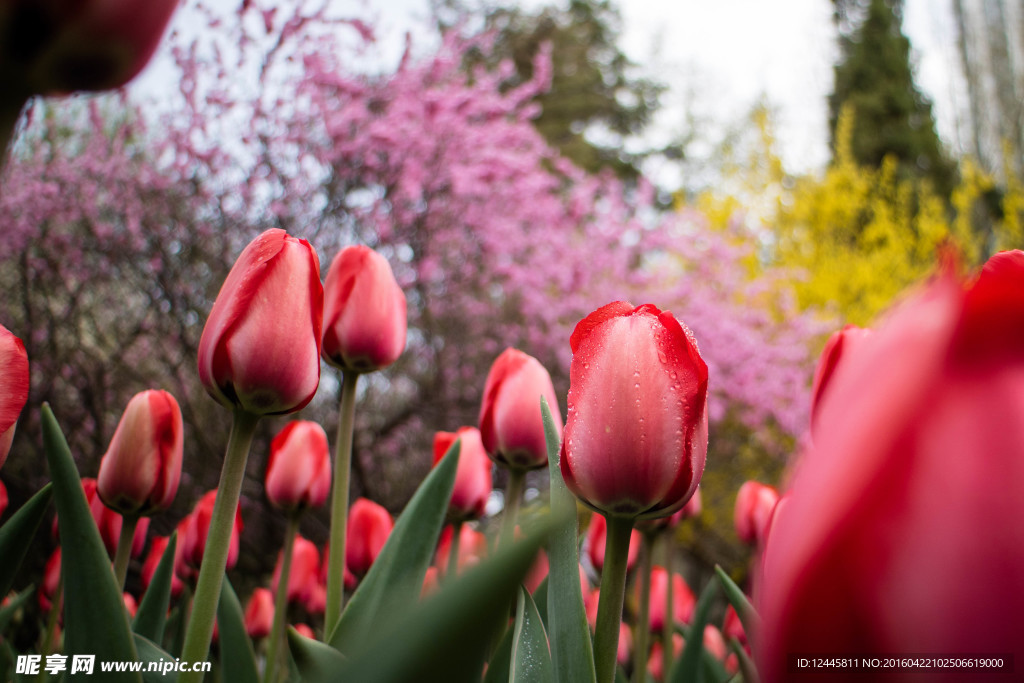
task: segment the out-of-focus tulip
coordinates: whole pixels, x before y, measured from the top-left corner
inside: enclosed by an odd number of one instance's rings
[[[1024,311],[1024,252],[1009,252],[992,257],[975,283],[966,286],[946,272],[887,316],[868,341],[842,360],[821,404],[812,445],[792,480],[785,509],[778,513],[765,549],[762,579],[755,595],[764,624],[758,636],[759,669],[766,683],[802,679],[789,666],[790,653],[838,653],[928,653],[985,655],[1024,657],[1024,527],[1017,522],[1024,517]],[[873,672],[872,681],[920,681],[920,671],[892,669]],[[974,676],[962,669],[937,669],[924,674],[930,682],[961,681]],[[831,670],[830,680],[863,680],[863,672]],[[1005,670],[991,680],[1013,679]]]
[[[302,408],[313,398],[319,383],[323,296],[318,257],[307,241],[290,236],[282,230],[272,229],[260,235],[244,249],[226,279],[212,308],[201,337],[198,356],[199,377],[209,394],[226,406],[238,406],[255,415],[291,413]]]
[[[743,542],[760,548],[765,541],[775,507],[779,500],[779,494],[773,487],[754,481],[747,481],[739,489],[736,500],[734,514],[734,521],[736,533]]]
[[[467,569],[477,564],[486,557],[488,549],[487,539],[485,535],[469,526],[463,524],[460,529],[457,565],[457,573],[461,573]],[[452,525],[445,525],[440,535],[436,552],[436,565],[443,574],[447,576],[453,531]]]
[[[168,508],[176,495],[181,473],[183,449],[183,428],[181,412],[177,402],[170,393],[160,390],[148,390],[135,395],[129,402],[119,422],[107,451],[102,459],[97,480],[97,492],[107,506],[121,514],[148,515]]]
[[[594,513],[591,517],[585,541],[586,551],[591,564],[598,572],[602,571],[604,565],[605,551],[607,536],[607,522],[605,516]],[[642,534],[634,529],[631,534],[627,560],[627,571],[632,570],[637,559],[642,541]]]
[[[629,662],[632,649],[632,632],[629,626],[625,623],[620,623],[620,627],[617,654],[617,660],[620,665],[624,666]],[[583,595],[586,618],[592,631],[596,628],[597,615],[600,598],[600,589],[596,588],[592,591],[584,591]]]
[[[2,517],[7,507],[9,502],[8,493],[6,488],[2,481],[0,481],[0,517]]]
[[[252,593],[245,609],[244,616],[244,622],[247,633],[251,639],[257,640],[267,637],[271,632],[274,614],[274,596],[271,590],[263,587],[257,587]]]
[[[0,399],[0,468],[4,464],[12,444],[17,420],[28,398],[29,384],[29,366],[26,350],[21,340],[4,327],[0,326]],[[1,156],[4,150],[0,150]]]
[[[570,339],[572,353],[567,421],[560,460],[561,471],[567,487],[588,506],[603,513],[631,519],[670,516],[691,498],[703,473],[707,450],[708,419],[707,406],[708,371],[691,333],[670,314],[649,304],[635,308],[626,302],[615,302],[598,309],[578,323]]]
[[[736,638],[741,644],[746,645],[748,641],[747,636],[741,621],[739,619],[738,615],[733,607],[729,605],[726,610],[722,628],[725,637],[729,639]]]
[[[345,549],[345,566],[356,577],[361,579],[367,572],[385,544],[393,527],[393,521],[386,509],[374,502],[361,497],[350,507],[347,525],[347,537]]]
[[[152,539],[149,552],[144,560],[141,571],[141,576],[143,587],[148,589],[154,575],[161,559],[169,543],[169,537],[163,536],[159,536]],[[171,583],[172,599],[179,597],[183,588],[183,583],[176,573],[172,573]]]
[[[40,585],[38,595],[39,605],[43,611],[49,611],[52,606],[52,602],[60,583],[61,573],[61,549],[58,545],[46,562],[44,569],[43,581]]]
[[[647,664],[647,671],[655,681],[660,682],[664,680],[664,673],[663,668],[664,664],[662,643],[660,639],[654,641],[652,646]],[[672,642],[674,654],[673,660],[678,661],[684,646],[684,637],[676,632],[672,637]]]
[[[405,348],[407,327],[406,299],[395,279],[390,265],[382,255],[363,245],[355,245],[343,249],[331,263],[325,283],[325,300],[323,342],[323,358],[330,364],[343,370],[358,373],[372,372],[387,367],[396,361]]]
[[[288,423],[272,440],[265,478],[266,495],[273,505],[284,510],[295,510],[301,507],[318,507],[326,501],[331,485],[331,457],[329,451],[327,435],[319,424],[311,421],[297,420]]]
[[[668,588],[668,574],[664,567],[656,566],[652,569],[651,578],[649,613],[649,620],[650,630],[655,633],[660,632],[666,625],[666,595]],[[672,578],[673,596],[673,623],[686,624],[690,622],[695,607],[696,599],[693,593],[681,575],[673,572]]]
[[[316,639],[315,633],[311,627],[307,624],[303,623],[293,624],[293,627],[299,635],[312,640]]]
[[[560,436],[562,422],[557,400],[549,373],[534,357],[513,348],[508,348],[495,360],[486,379],[479,421],[484,448],[496,462],[512,469],[529,470],[548,466],[547,449],[540,405],[541,396],[546,399]]]
[[[542,548],[538,553],[535,559],[523,580],[523,584],[529,593],[533,594],[548,576],[550,567],[547,554]]]
[[[216,490],[211,490],[202,497],[184,523],[179,526],[178,542],[184,563],[191,568],[198,570],[202,562],[217,492]],[[236,513],[229,546],[226,568],[232,569],[237,561],[239,550],[239,537],[243,527],[240,509],[236,509]]]
[[[95,91],[117,88],[127,83],[143,69],[154,53],[179,0],[124,0],[117,2],[90,0],[69,3],[52,0],[5,0],[0,6],[0,33],[11,38],[0,46],[0,69],[15,80],[11,87],[27,96],[60,94],[75,91]]]
[[[706,651],[720,661],[724,661],[728,654],[728,649],[724,637],[717,627],[708,623],[705,627],[703,637],[703,646]]]
[[[863,343],[871,337],[871,329],[862,328],[849,324],[831,335],[826,343],[815,371],[812,390],[811,413],[812,430],[818,412],[818,408],[836,370],[843,358],[852,353],[857,346]]]
[[[130,619],[134,619],[138,609],[138,605],[133,595],[124,591],[123,596],[123,600],[126,611]]]
[[[474,427],[460,427],[456,433],[440,431],[434,434],[434,466],[438,464],[457,438],[461,442],[458,466],[453,490],[448,510],[449,519],[461,521],[481,518],[484,514],[486,505],[492,490],[492,462],[484,449],[479,431]]]
[[[296,536],[292,551],[292,561],[290,569],[287,590],[287,600],[291,603],[306,603],[312,598],[314,589],[319,585],[320,559],[320,554],[315,544],[300,536]],[[279,556],[272,577],[271,588],[276,593],[280,576],[283,559],[283,551]]]
[[[436,566],[429,566],[425,574],[423,584],[421,589],[420,598],[423,599],[437,592],[440,587],[439,570]]]
[[[303,604],[307,613],[311,615],[320,615],[324,614],[326,606],[326,586],[317,581],[312,586],[308,596]]]

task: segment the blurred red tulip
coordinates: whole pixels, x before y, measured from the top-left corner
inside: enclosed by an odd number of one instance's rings
[[[350,507],[347,528],[347,537],[345,551],[345,566],[356,577],[361,579],[367,572],[387,541],[393,526],[392,518],[385,508],[374,502],[361,497]]]
[[[217,493],[216,489],[206,492],[190,514],[179,528],[178,544],[181,549],[182,557],[184,564],[193,569],[198,570],[201,565]],[[237,562],[239,550],[239,537],[243,527],[240,509],[236,509],[235,519],[230,541],[226,569],[232,569]],[[188,574],[179,572],[184,578]]]
[[[726,610],[722,628],[725,637],[729,639],[736,638],[742,645],[747,645],[748,641],[747,636],[741,621],[739,619],[738,615],[733,607],[729,605]]]
[[[455,482],[448,510],[449,519],[463,521],[480,518],[484,515],[487,502],[492,490],[492,462],[483,447],[480,432],[474,427],[460,427],[456,433],[440,431],[434,435],[434,466],[438,464],[457,438],[461,442],[459,459]]]
[[[429,566],[425,574],[420,596],[421,600],[434,594],[440,587],[440,570],[435,566]]]
[[[121,514],[149,515],[168,508],[176,495],[181,473],[183,449],[183,428],[180,408],[172,395],[163,390],[148,390],[135,395],[129,402],[119,422],[107,451],[102,458],[97,483],[97,492],[107,506]]]
[[[812,430],[818,412],[818,408],[839,364],[843,358],[852,353],[855,348],[871,337],[871,330],[848,324],[838,331],[832,334],[826,343],[815,371],[812,390],[811,413]]]
[[[344,248],[334,259],[329,269],[325,283],[325,300],[323,342],[323,358],[330,364],[343,370],[360,373],[380,370],[394,363],[405,349],[407,326],[405,295],[395,280],[390,264],[382,255],[363,245],[356,245]]]
[[[664,673],[663,668],[664,664],[662,640],[658,639],[653,642],[647,664],[647,671],[654,680],[660,682],[664,680]],[[676,633],[672,635],[672,642],[674,654],[673,661],[678,661],[684,646],[684,640],[682,635]]]
[[[292,552],[292,563],[290,569],[287,590],[287,599],[289,603],[307,603],[313,596],[314,590],[319,584],[320,560],[320,554],[315,544],[301,536],[296,536]],[[271,588],[276,594],[283,560],[283,552],[278,556],[271,582]]]
[[[651,579],[649,613],[649,624],[651,632],[659,632],[666,626],[666,608],[668,584],[668,574],[664,567],[656,566],[652,568]],[[695,596],[680,574],[673,572],[672,578],[673,596],[673,623],[678,624],[688,624],[691,620],[696,601]]]
[[[331,457],[326,433],[317,422],[297,420],[288,423],[272,440],[265,478],[265,488],[268,499],[274,506],[284,510],[295,510],[301,507],[316,507],[322,505],[326,500],[331,488]]]
[[[52,606],[52,602],[60,584],[61,574],[61,548],[58,546],[49,557],[45,565],[42,583],[39,585],[38,598],[40,608],[45,612],[49,611]]]
[[[709,623],[705,627],[703,637],[704,650],[720,661],[724,662],[729,652],[724,637],[717,627]]]
[[[603,569],[607,536],[607,520],[602,514],[592,514],[585,541],[586,551],[591,564],[598,573]],[[632,570],[637,559],[642,541],[642,533],[634,529],[631,534],[627,560],[627,571]]]
[[[526,470],[546,467],[548,463],[546,441],[540,406],[541,396],[546,399],[560,436],[563,427],[558,403],[549,373],[535,358],[513,348],[508,348],[495,360],[486,379],[479,421],[484,448],[494,461],[509,468]]]
[[[611,303],[590,314],[577,325],[570,339],[573,356],[570,368],[569,408],[560,465],[567,487],[588,506],[600,512],[633,519],[669,516],[685,504],[694,493],[703,473],[707,449],[708,418],[707,409],[708,371],[691,333],[670,314],[649,304],[635,308],[626,302]]]
[[[759,636],[759,666],[765,683],[797,679],[788,660],[792,653],[923,654],[1024,657],[1024,527],[1015,521],[1024,517],[1024,310],[1024,252],[997,254],[985,267],[977,281],[965,287],[947,272],[891,313],[838,367],[820,406],[812,447],[802,458],[783,510],[779,510],[765,549],[763,575],[756,595],[764,626]],[[872,672],[873,681],[918,681],[923,673],[909,669],[882,669]],[[962,681],[976,675],[963,669],[938,669],[923,674],[930,681]],[[863,680],[863,672],[832,670],[830,680]],[[1013,678],[1005,669],[992,680]]]
[[[632,631],[626,623],[620,623],[620,629],[618,643],[617,660],[620,665],[626,666],[630,659],[632,648]],[[586,617],[592,632],[596,627],[597,615],[600,598],[600,589],[596,588],[591,591],[584,591],[583,595]]]
[[[130,619],[134,619],[138,609],[138,605],[133,595],[127,592],[123,592],[123,600],[126,611]]]
[[[775,507],[779,500],[779,494],[773,487],[754,481],[747,481],[740,488],[737,495],[734,512],[734,521],[736,532],[742,542],[761,548],[765,541]]]
[[[9,502],[8,493],[6,488],[2,481],[0,481],[0,517],[2,517],[7,507]]]
[[[271,590],[263,587],[256,587],[251,595],[244,612],[244,620],[246,631],[251,639],[258,640],[266,637],[271,633],[275,609],[274,604],[274,596]]]
[[[488,549],[487,539],[484,534],[463,523],[460,529],[457,568],[457,573],[461,574],[466,569],[476,565],[486,557]],[[445,525],[440,535],[436,552],[436,565],[443,575],[447,575],[453,531],[452,525]]]
[[[271,229],[260,235],[244,249],[225,280],[209,315],[200,340],[198,363],[200,380],[210,395],[228,407],[239,406],[250,413],[258,415],[290,413],[303,408],[315,394],[319,383],[323,293],[316,253],[306,240],[297,239],[278,229]]]
[[[150,544],[150,549],[142,565],[141,574],[142,584],[144,589],[148,589],[154,575],[161,559],[169,543],[169,537],[163,536],[159,536],[153,538]],[[177,599],[180,595],[184,585],[176,573],[172,573],[171,586],[171,592],[172,598]]]
[[[0,384],[4,388],[0,392],[0,468],[4,464],[12,444],[17,420],[28,398],[29,386],[29,365],[26,351],[22,341],[5,328],[0,325]]]

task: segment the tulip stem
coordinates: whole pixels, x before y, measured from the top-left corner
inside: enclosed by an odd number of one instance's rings
[[[675,530],[671,528],[661,535],[662,541],[663,561],[667,576],[666,599],[663,624],[661,635],[662,643],[663,669],[663,676],[666,680],[672,667],[674,656],[673,636],[675,628],[673,565],[673,542],[675,534]]]
[[[521,469],[508,469],[508,480],[505,493],[505,505],[498,547],[505,547],[514,541],[514,537],[516,522],[525,484],[526,471]]]
[[[602,574],[594,647],[596,676],[597,683],[611,683],[615,680],[619,635],[628,565],[628,553],[633,523],[632,519],[607,516],[607,529],[606,550]],[[643,667],[643,661],[636,665]]]
[[[181,659],[187,662],[203,662],[207,659],[224,575],[249,451],[259,417],[237,406],[234,412],[232,428],[227,447],[194,596],[192,612],[188,623]],[[200,683],[204,677],[202,672],[186,671],[179,676],[179,683]]]
[[[343,607],[346,534],[348,511],[350,474],[353,442],[356,390],[360,373],[348,371],[342,373],[343,379],[335,453],[329,545],[329,559],[324,629],[324,640],[328,642],[341,615]]]
[[[633,678],[634,683],[645,683],[647,674],[646,667],[650,629],[650,608],[651,576],[653,564],[654,535],[650,533],[644,533],[641,552],[639,610],[635,627],[633,661],[634,661]],[[663,679],[667,678],[668,672],[666,668],[663,674]]]
[[[113,568],[119,590],[123,591],[136,529],[140,518],[139,515],[132,514],[124,516],[114,560]]]
[[[298,531],[301,514],[297,511],[289,514],[286,529],[284,546],[282,552],[282,562],[275,595],[274,614],[269,642],[267,646],[267,657],[263,680],[264,683],[270,683],[275,680],[276,668],[278,655],[284,644],[283,638],[288,604],[287,600],[294,544]]]
[[[449,552],[448,560],[444,577],[446,581],[458,575],[458,561],[460,546],[461,529],[463,525],[463,520],[457,520],[451,525],[452,531],[452,537]]]

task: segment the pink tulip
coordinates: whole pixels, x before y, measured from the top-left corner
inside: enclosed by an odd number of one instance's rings
[[[649,625],[651,632],[659,632],[666,626],[666,595],[668,588],[668,574],[664,567],[656,566],[652,568],[651,579],[649,613]],[[672,576],[673,598],[673,624],[686,624],[690,622],[696,602],[695,596],[681,575],[673,572]]]
[[[482,440],[487,453],[498,463],[508,468],[526,470],[546,467],[548,463],[546,442],[540,404],[541,396],[546,399],[560,436],[563,427],[557,400],[549,373],[535,358],[513,348],[508,348],[495,360],[486,379],[479,421]]]
[[[319,584],[320,554],[314,543],[298,535],[294,542],[292,552],[292,563],[290,569],[287,590],[287,600],[291,603],[305,603],[312,599],[314,590]],[[283,560],[283,551],[279,556],[272,576],[271,585],[272,590],[276,593],[278,586]]]
[[[871,330],[853,325],[846,325],[840,330],[832,334],[826,343],[814,375],[811,406],[812,430],[819,406],[841,360],[849,355],[859,345],[871,338]]]
[[[28,398],[29,386],[29,363],[23,342],[4,327],[0,326],[0,392],[0,468],[4,463],[12,445],[17,420]]]
[[[748,641],[744,628],[734,608],[730,604],[726,610],[722,628],[725,637],[729,639],[736,638],[741,644],[746,645]]]
[[[138,609],[138,605],[133,595],[125,591],[122,596],[125,609],[130,619],[134,619]]]
[[[647,671],[654,680],[660,682],[664,680],[664,670],[663,646],[660,639],[653,642],[647,664]],[[672,644],[674,655],[673,660],[678,661],[684,646],[684,639],[682,635],[676,633],[672,635]]]
[[[61,548],[58,546],[49,557],[44,567],[43,580],[39,587],[38,598],[39,604],[42,610],[46,612],[50,610],[60,582],[61,574]]]
[[[775,507],[779,500],[779,494],[773,487],[754,481],[747,481],[740,488],[735,502],[734,519],[736,532],[742,542],[759,547],[765,542]]]
[[[669,516],[690,500],[703,473],[707,449],[708,418],[707,407],[708,371],[691,333],[671,315],[649,304],[636,308],[625,302],[611,303],[590,314],[577,325],[570,339],[573,356],[570,368],[569,408],[560,465],[566,485],[585,505],[605,514],[635,519]]]
[[[308,625],[304,623],[300,623],[298,624],[294,624],[293,627],[298,634],[308,639],[315,640],[316,638],[315,633],[312,628]]]
[[[326,500],[331,488],[331,460],[326,433],[319,424],[311,421],[297,420],[288,423],[272,440],[265,478],[265,488],[268,499],[276,507],[289,511],[301,508],[321,506]]]
[[[479,431],[474,427],[461,427],[456,433],[446,432],[437,432],[434,437],[434,465],[440,462],[456,439],[461,441],[459,459],[454,486],[448,512],[450,519],[463,521],[482,517],[489,497],[492,491],[492,462],[484,449]]]
[[[395,280],[391,267],[382,255],[365,246],[355,245],[343,249],[334,259],[329,269],[325,283],[325,300],[323,342],[323,357],[328,363],[343,370],[359,373],[376,371],[393,364],[405,349],[407,325],[405,296]]]
[[[457,573],[461,573],[467,569],[477,564],[487,556],[488,546],[486,535],[466,525],[462,525],[460,531],[457,564]],[[451,524],[443,528],[439,538],[436,554],[436,565],[443,575],[447,575],[453,533]]]
[[[251,595],[244,612],[244,620],[246,631],[251,639],[257,640],[267,637],[272,629],[274,613],[274,596],[270,589],[257,587]]]
[[[148,589],[154,575],[161,559],[169,543],[169,537],[164,536],[160,536],[152,539],[149,552],[144,560],[141,572],[142,583],[144,588]],[[176,573],[172,573],[171,584],[171,593],[173,599],[179,597],[184,586],[183,583]]]
[[[362,578],[367,572],[385,544],[393,527],[393,521],[386,509],[374,502],[361,497],[350,507],[347,528],[347,538],[345,550],[345,566],[355,577]]]
[[[603,569],[607,536],[607,520],[603,515],[595,514],[591,516],[585,542],[586,550],[591,565],[599,572]],[[642,533],[634,529],[631,533],[627,559],[627,572],[633,568],[637,559],[642,541]]]
[[[1024,499],[1024,251],[995,255],[975,282],[966,287],[949,273],[942,274],[877,325],[872,339],[843,359],[821,404],[812,445],[794,474],[785,509],[779,511],[764,551],[764,569],[756,596],[764,627],[758,634],[759,668],[765,683],[794,679],[788,659],[791,653],[873,653],[1007,654],[1021,662],[1024,625]],[[873,681],[973,681],[978,674],[961,668],[917,672],[903,668],[873,672]],[[832,679],[854,680],[853,672]],[[1005,671],[993,680],[1010,678]]]
[[[307,241],[288,236],[283,230],[271,229],[260,235],[244,249],[228,275],[213,306],[201,337],[198,357],[199,377],[209,394],[226,406],[239,406],[250,413],[258,415],[290,413],[303,408],[315,395],[319,381],[323,296],[317,255]]]
[[[201,564],[204,553],[217,492],[216,490],[211,490],[202,497],[184,523],[179,528],[178,546],[181,550],[184,564],[194,569],[198,570]],[[226,566],[227,570],[233,568],[237,561],[239,550],[239,538],[243,525],[240,510],[236,510],[235,519],[231,536]],[[180,572],[183,576],[188,575]]]
[[[181,411],[174,397],[166,391],[150,390],[135,395],[129,402],[119,422],[107,451],[101,461],[97,489],[99,496],[108,507],[123,514],[148,515],[169,508],[176,494],[181,473],[183,449],[183,429]]]

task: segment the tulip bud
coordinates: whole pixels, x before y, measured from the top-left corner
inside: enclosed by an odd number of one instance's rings
[[[668,574],[665,568],[658,566],[652,568],[651,577],[649,613],[649,626],[651,631],[656,633],[661,631],[666,625],[666,598],[668,590]],[[692,617],[696,602],[695,596],[680,574],[673,572],[671,579],[673,591],[672,627],[676,624],[688,624]]]
[[[656,640],[652,645],[647,664],[647,670],[653,680],[659,683],[665,680],[663,668],[664,664],[663,647],[661,640]],[[682,635],[676,633],[672,635],[673,660],[678,661],[683,649],[685,642]]]
[[[201,337],[198,358],[199,377],[209,394],[226,406],[238,406],[255,415],[284,414],[300,410],[314,397],[319,383],[323,293],[316,253],[306,240],[297,239],[277,228],[263,233],[245,248],[228,275],[213,306]]]
[[[298,634],[308,639],[315,640],[316,638],[315,632],[313,630],[308,624],[302,623],[292,625]]]
[[[318,578],[320,567],[320,554],[314,543],[298,535],[294,542],[292,552],[292,563],[290,569],[287,590],[287,601],[291,603],[306,603],[312,598],[314,589],[319,583]],[[277,592],[283,560],[283,551],[279,556],[272,576],[271,587],[273,591]]]
[[[123,602],[129,619],[134,619],[137,613],[138,607],[137,601],[135,600],[134,596],[127,592],[124,592],[122,596]]]
[[[871,330],[853,325],[846,325],[840,330],[832,334],[826,343],[814,375],[811,406],[812,428],[827,388],[841,360],[851,354],[871,336]]]
[[[253,592],[247,604],[244,614],[244,620],[246,631],[251,639],[257,640],[267,637],[272,629],[274,613],[274,597],[272,592],[266,588],[257,587]]]
[[[28,398],[29,384],[29,368],[27,354],[22,341],[0,325],[0,467],[3,466],[12,445],[16,422]]]
[[[437,592],[440,588],[439,569],[435,566],[431,566],[427,568],[421,589],[420,598],[422,600]]]
[[[743,645],[746,645],[748,641],[745,630],[734,608],[730,605],[726,608],[722,629],[726,637],[730,639],[735,638]]]
[[[159,536],[152,539],[149,552],[144,560],[141,571],[142,586],[147,590],[157,569],[169,542],[169,537],[163,536]],[[172,573],[171,584],[171,594],[173,599],[179,597],[184,586],[181,580],[176,573]],[[181,547],[179,542],[176,547]]]
[[[480,518],[484,515],[487,502],[492,490],[492,462],[484,449],[479,431],[474,427],[461,427],[456,433],[446,432],[436,432],[434,439],[434,466],[440,462],[456,439],[461,439],[459,458],[454,486],[448,510],[449,519],[461,521]]]
[[[355,245],[343,249],[334,259],[329,269],[325,283],[325,300],[323,342],[323,357],[329,364],[346,371],[361,373],[376,371],[393,364],[405,349],[407,325],[405,296],[395,280],[391,267],[382,255],[365,246]]]
[[[667,516],[682,507],[695,491],[703,473],[707,449],[708,418],[707,407],[708,371],[691,333],[670,314],[649,304],[635,308],[624,302],[615,302],[595,311],[577,325],[569,341],[572,349],[568,416],[559,464],[567,487],[588,506],[605,514],[636,519]]]
[[[53,600],[60,582],[61,574],[61,549],[58,545],[46,562],[44,569],[43,581],[40,585],[38,595],[38,599],[40,606],[43,611],[48,611],[51,609]]]
[[[331,480],[331,461],[327,436],[320,424],[310,421],[291,421],[272,439],[265,480],[267,498],[276,507],[289,511],[304,507],[314,507],[322,505],[330,492]]]
[[[350,507],[347,525],[347,538],[345,550],[345,566],[356,578],[362,578],[367,572],[387,541],[393,526],[392,518],[385,508],[374,502],[361,497]]]
[[[468,568],[476,565],[486,557],[488,550],[487,538],[484,534],[463,523],[460,529],[456,573],[460,574]],[[436,565],[440,570],[442,574],[447,576],[453,533],[453,526],[447,525],[441,530],[436,551]]]
[[[192,512],[179,528],[179,539],[178,546],[181,550],[183,561],[185,565],[197,570],[201,565],[214,507],[216,500],[217,490],[211,490],[205,494],[196,505]],[[226,569],[232,569],[237,561],[239,550],[239,537],[243,527],[240,510],[236,509],[236,513],[229,546]]]
[[[135,395],[129,402],[116,429],[108,449],[102,459],[97,484],[98,494],[107,506],[123,514],[149,515],[169,507],[176,494],[181,472],[183,445],[182,415],[176,400],[167,391],[149,390]]]
[[[741,541],[754,546],[761,547],[764,543],[779,496],[774,488],[755,481],[748,481],[742,485],[737,495],[734,514],[735,529]]]
[[[487,453],[498,463],[512,469],[534,469],[544,467],[548,464],[545,434],[540,405],[541,396],[546,399],[560,437],[563,423],[549,373],[535,358],[513,348],[508,348],[495,360],[486,379],[479,421],[482,440]]]
[[[591,564],[598,572],[602,571],[604,565],[605,551],[607,536],[607,520],[603,515],[595,514],[591,516],[585,542],[587,554]],[[631,533],[627,559],[627,572],[633,568],[637,559],[642,541],[642,534],[635,529]]]

